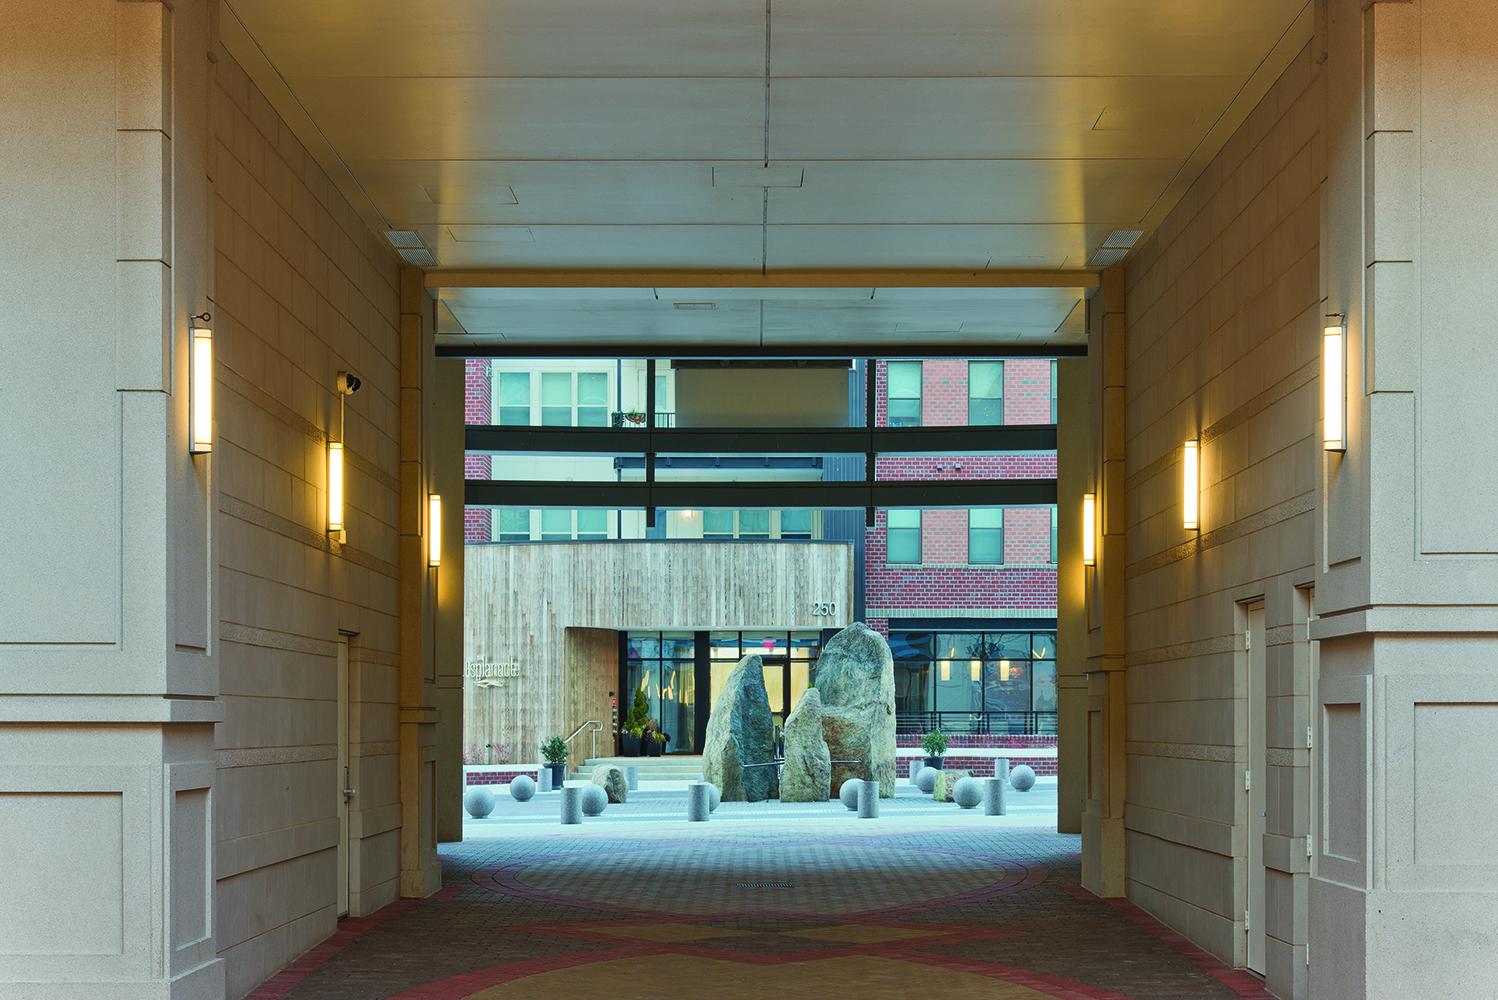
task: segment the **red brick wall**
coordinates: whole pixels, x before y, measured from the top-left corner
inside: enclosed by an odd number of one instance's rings
[[[489,362],[482,360],[467,360],[465,372],[465,423],[471,425],[492,423],[492,376]],[[487,542],[492,540],[492,511],[486,508],[466,508],[465,513],[465,543]],[[489,455],[465,455],[465,479],[489,479],[491,475],[491,460]]]

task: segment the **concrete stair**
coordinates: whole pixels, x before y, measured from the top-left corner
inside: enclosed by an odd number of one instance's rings
[[[607,757],[587,759],[575,774],[579,777],[589,777],[595,766],[606,764],[623,767],[639,767],[638,778],[642,781],[694,781],[702,778],[702,757],[698,755],[673,755],[657,757]]]

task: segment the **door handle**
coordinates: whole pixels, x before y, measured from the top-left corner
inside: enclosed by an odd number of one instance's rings
[[[347,803],[356,793],[356,789],[349,786],[349,766],[344,766],[344,778],[342,792]]]

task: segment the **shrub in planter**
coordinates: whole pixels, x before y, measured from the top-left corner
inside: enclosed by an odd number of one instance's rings
[[[629,730],[621,733],[621,754],[626,757],[637,757],[641,755],[641,739],[639,730]]]
[[[542,755],[546,762],[552,778],[551,786],[554,790],[562,787],[565,775],[566,762],[569,750],[564,738],[559,735],[554,734],[541,743],[540,750]]]
[[[948,741],[938,727],[925,734],[922,740],[922,748],[925,755],[923,765],[941,770],[944,762],[944,756]]]

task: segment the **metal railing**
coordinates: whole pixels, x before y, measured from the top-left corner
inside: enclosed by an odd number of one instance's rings
[[[923,733],[938,728],[945,734],[1024,735],[1056,735],[1057,713],[1034,711],[896,711],[896,733]]]
[[[593,727],[590,731],[592,735],[592,752],[590,759],[596,758],[596,735],[604,728],[602,722],[595,720],[588,720],[582,724],[570,735],[563,742],[570,745],[571,740],[589,727]]]
[[[612,427],[636,427],[643,428],[646,422],[645,413],[638,411],[615,411],[612,415]],[[674,427],[675,412],[659,412],[655,413],[655,427]]]

